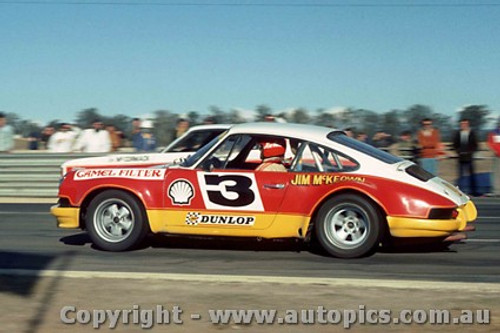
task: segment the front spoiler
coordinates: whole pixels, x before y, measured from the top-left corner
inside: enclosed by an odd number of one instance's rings
[[[402,217],[387,216],[387,220],[390,232],[391,235],[395,237],[447,237],[462,231],[472,231],[473,227],[467,224],[474,221],[477,217],[477,209],[472,201],[468,201],[466,204],[457,208],[458,216],[454,219],[445,220],[433,219],[425,219]]]
[[[57,220],[57,225],[59,228],[70,229],[76,229],[80,227],[79,222],[80,208],[76,207],[60,207],[59,205],[55,205],[51,207],[51,214],[55,216]]]

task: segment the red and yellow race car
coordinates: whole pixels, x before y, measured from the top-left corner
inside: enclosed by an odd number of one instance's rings
[[[467,196],[448,182],[425,171],[417,165],[350,138],[341,131],[316,126],[289,124],[258,123],[235,125],[214,139],[181,163],[149,168],[75,169],[64,176],[59,189],[59,203],[51,209],[61,228],[79,228],[87,230],[94,244],[103,250],[120,251],[131,249],[140,244],[148,233],[275,238],[315,239],[332,256],[348,258],[364,256],[374,251],[383,237],[411,238],[428,237],[436,241],[456,238],[458,233],[472,229],[468,224],[477,218],[476,208]]]

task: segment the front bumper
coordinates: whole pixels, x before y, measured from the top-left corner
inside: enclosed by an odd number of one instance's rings
[[[387,216],[387,221],[391,235],[395,237],[445,237],[459,231],[464,231],[468,228],[467,224],[474,221],[477,217],[477,211],[473,201],[468,201],[466,204],[458,208],[458,215],[456,219],[443,220],[435,219],[423,219],[403,217],[399,217]]]
[[[70,229],[76,229],[80,227],[79,220],[80,212],[80,208],[74,207],[62,207],[58,205],[51,206],[51,214],[55,216],[57,220],[57,225],[59,228]]]

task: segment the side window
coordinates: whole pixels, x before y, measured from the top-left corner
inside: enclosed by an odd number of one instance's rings
[[[291,171],[300,172],[318,172],[322,171],[319,167],[314,158],[313,153],[310,148],[309,144],[303,143],[298,146],[296,155],[292,163],[291,167]]]
[[[168,150],[171,152],[187,152],[196,151],[203,146],[209,142],[218,135],[224,131],[220,130],[209,130],[203,131],[195,131],[189,134],[183,138],[177,143]]]
[[[355,160],[345,155],[330,149],[318,145],[313,143],[305,143],[300,147],[299,147],[297,156],[292,165],[293,171],[300,172],[348,172],[358,169],[359,165]]]
[[[239,164],[240,159],[244,159],[246,155],[244,151],[251,141],[251,137],[247,135],[235,135],[228,138],[222,143],[220,144],[218,148],[203,161],[200,165],[204,170],[215,169],[236,168]]]

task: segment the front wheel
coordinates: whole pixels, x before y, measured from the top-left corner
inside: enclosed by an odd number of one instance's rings
[[[91,201],[87,211],[86,220],[86,227],[92,241],[98,248],[108,251],[123,251],[131,249],[139,245],[144,239],[148,232],[147,219],[144,210],[135,197],[125,192],[116,190],[109,190],[99,194]]]
[[[380,238],[382,218],[380,213],[372,203],[360,196],[352,194],[344,194],[330,199],[322,205],[318,213],[316,223],[316,234],[319,242],[328,253],[333,256],[343,258],[353,258],[365,256],[373,251],[378,244]]]

